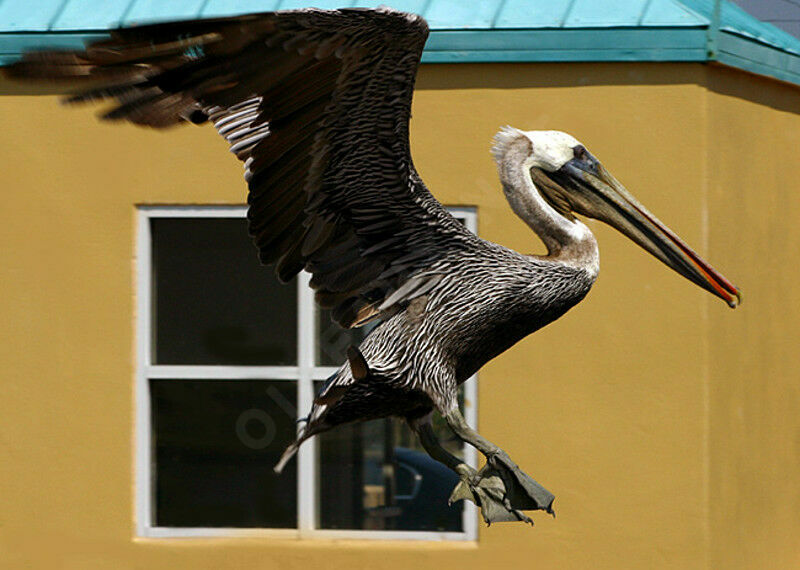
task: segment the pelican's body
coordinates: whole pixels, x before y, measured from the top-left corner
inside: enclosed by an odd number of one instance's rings
[[[493,152],[506,195],[514,211],[532,226],[548,247],[548,256],[525,255],[464,232],[453,234],[461,245],[431,267],[428,272],[442,277],[429,292],[414,299],[405,309],[383,322],[359,347],[374,377],[397,391],[386,403],[387,396],[366,390],[348,391],[333,404],[327,404],[326,391],[356,384],[350,365],[344,365],[326,384],[299,441],[341,423],[398,414],[409,419],[428,414],[435,406],[442,414],[457,408],[456,387],[476,372],[487,362],[530,334],[557,319],[586,296],[599,273],[599,253],[597,243],[589,228],[578,220],[567,220],[552,209],[536,190],[526,171],[535,164],[559,168],[574,157],[572,148],[581,144],[572,137],[560,132],[524,132],[507,127],[496,136]],[[406,400],[410,404],[407,412],[400,411]],[[541,150],[533,152],[534,144]]]
[[[572,148],[581,143],[562,132],[523,132],[508,127],[496,135],[493,153],[507,197],[514,211],[529,223],[550,249],[547,256],[525,255],[459,230],[448,237],[459,242],[450,254],[431,265],[425,274],[437,276],[436,283],[423,295],[415,296],[406,307],[381,323],[358,347],[369,368],[369,380],[354,379],[351,363],[346,363],[325,384],[295,445],[291,446],[280,463],[280,469],[303,440],[339,424],[396,415],[411,421],[428,415],[434,408],[445,414],[458,409],[457,388],[487,362],[527,336],[561,316],[586,296],[600,271],[598,245],[589,228],[578,220],[565,220],[542,199],[526,172],[534,164],[559,168],[574,157]],[[535,143],[542,151],[533,153]]]
[[[554,496],[520,470],[508,455],[469,427],[458,410],[457,387],[487,362],[521,339],[563,315],[586,296],[600,271],[597,241],[575,212],[608,222],[684,276],[735,306],[739,291],[642,207],[573,136],[557,131],[522,131],[508,127],[496,134],[493,153],[503,191],[512,209],[545,242],[547,256],[523,255],[471,234],[431,196],[414,168],[409,149],[408,125],[414,80],[428,29],[422,18],[385,9],[337,11],[305,10],[163,24],[116,30],[110,39],[91,44],[86,51],[29,53],[9,73],[23,79],[61,80],[85,86],[69,102],[111,99],[118,103],[103,118],[162,128],[186,122],[211,122],[246,166],[250,231],[263,263],[275,263],[278,276],[285,282],[304,269],[310,272],[318,300],[345,328],[380,322],[359,348],[348,349],[348,361],[326,382],[298,434],[275,469],[280,470],[304,440],[339,424],[389,416],[405,417],[431,455],[456,471],[462,479],[450,498],[475,500],[487,521],[525,520],[522,509],[551,509]],[[482,451],[488,462],[478,473],[444,450],[432,434],[430,415],[438,409],[458,437]]]
[[[494,243],[469,239],[469,249],[431,269],[441,272],[444,277],[430,292],[412,301],[407,308],[381,323],[358,347],[368,363],[372,374],[398,390],[416,391],[426,404],[413,406],[407,415],[412,417],[429,413],[435,407],[443,412],[456,406],[456,387],[475,373],[487,362],[530,334],[557,319],[585,297],[597,277],[596,262],[578,264],[565,260],[523,255]],[[361,392],[350,396],[348,392],[329,409],[323,404],[315,408],[306,436],[339,423],[388,415],[406,415],[401,410],[402,401],[381,402],[380,397]],[[354,381],[349,364],[344,364],[326,386],[351,385]],[[339,411],[356,405],[362,408],[353,416]],[[324,413],[324,419],[319,425],[313,422]]]

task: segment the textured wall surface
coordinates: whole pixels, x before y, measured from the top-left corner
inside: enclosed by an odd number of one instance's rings
[[[800,566],[800,424],[800,351],[800,300],[797,277],[800,248],[800,185],[796,172],[796,150],[800,145],[800,103],[797,90],[767,81],[742,82],[740,75],[721,69],[709,76],[708,128],[717,145],[708,154],[709,254],[734,275],[741,275],[746,297],[741,316],[709,311],[709,348],[710,422],[709,465],[713,568],[795,568]]]
[[[18,568],[327,568],[488,568],[497,564],[526,568],[736,568],[791,567],[800,563],[800,493],[800,429],[797,338],[800,331],[797,255],[800,194],[794,170],[800,130],[800,92],[778,83],[698,64],[571,64],[468,65],[423,67],[411,125],[415,160],[424,179],[443,203],[477,206],[481,236],[527,252],[543,252],[540,242],[506,205],[489,153],[490,139],[500,125],[568,131],[582,141],[633,194],[744,290],[745,303],[735,311],[674,273],[612,229],[591,221],[601,247],[601,276],[586,300],[564,317],[487,365],[480,376],[479,428],[557,495],[557,520],[537,515],[534,529],[519,524],[482,527],[478,544],[260,539],[135,539],[133,504],[134,260],[136,204],[238,204],[245,200],[240,166],[211,128],[185,128],[163,133],[97,123],[90,110],[66,111],[50,96],[22,96],[15,87],[0,84],[0,186],[4,195],[0,217],[0,457],[0,565]]]

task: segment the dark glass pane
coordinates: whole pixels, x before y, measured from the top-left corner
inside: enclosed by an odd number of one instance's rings
[[[289,365],[296,364],[297,344],[297,290],[295,282],[285,285],[280,284],[271,268],[260,266],[255,248],[249,238],[245,219],[236,218],[153,218],[151,222],[153,245],[155,363],[164,364]]]
[[[296,431],[296,381],[188,380],[150,380],[154,454],[155,525],[171,527],[231,527],[294,528],[297,524],[297,482],[296,461],[289,462],[282,475],[274,475],[273,468],[286,445],[294,438]]]
[[[457,476],[448,468],[427,455],[414,434],[403,421],[387,419],[339,426],[319,436],[320,526],[325,529],[405,530],[458,532],[462,530],[463,503],[448,506],[448,498],[458,481]],[[434,421],[434,427],[444,447],[457,456],[463,456],[463,446],[438,415]]]
[[[346,350],[350,345],[358,346],[372,329],[375,325],[371,324],[355,329],[344,329],[332,320],[330,310],[318,309],[317,314],[318,339],[317,346],[317,364],[321,366],[338,366],[346,360]]]

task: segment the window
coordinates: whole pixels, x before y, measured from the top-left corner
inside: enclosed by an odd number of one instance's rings
[[[321,384],[344,360],[344,349],[363,340],[366,330],[344,331],[330,321],[329,314],[316,308],[305,272],[288,285],[280,285],[271,269],[260,266],[246,230],[245,207],[143,207],[139,210],[137,335],[138,341],[137,392],[137,529],[140,536],[294,536],[464,540],[476,538],[476,508],[460,503],[448,508],[446,499],[458,480],[452,472],[427,456],[403,421],[385,420],[342,426],[306,442],[280,477],[271,471],[285,447],[294,437],[298,412],[306,414]],[[436,428],[449,450],[475,465],[476,451],[460,444],[439,417]],[[476,387],[474,378],[461,387],[467,420],[476,423]],[[451,210],[474,232],[475,212],[466,208]]]

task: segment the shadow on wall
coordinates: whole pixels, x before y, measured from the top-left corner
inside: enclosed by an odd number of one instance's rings
[[[715,64],[693,63],[573,63],[553,62],[555,63],[426,64],[421,67],[416,87],[417,90],[490,89],[588,87],[611,85],[626,86],[695,84],[720,94],[738,98],[790,113],[800,114],[800,87]],[[21,84],[7,79],[0,70],[0,95],[51,95],[65,92],[63,86]],[[519,66],[536,66],[538,73],[518,73]],[[435,68],[440,71],[428,73]],[[447,72],[441,73],[443,67]]]
[[[691,63],[642,63],[623,62],[619,63],[547,63],[516,64],[512,63],[474,64],[428,64],[422,66],[417,83],[417,90],[557,88],[570,87],[669,85],[695,84],[721,94],[746,100],[783,111],[800,114],[800,87],[736,70],[717,64]],[[538,73],[518,73],[520,65],[536,67]],[[446,68],[446,72],[427,73],[434,65],[437,69]]]
[[[800,114],[800,86],[795,85],[731,69],[718,64],[709,65],[709,72],[706,76],[705,87],[716,93],[748,101],[771,108],[795,114]]]

